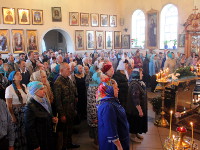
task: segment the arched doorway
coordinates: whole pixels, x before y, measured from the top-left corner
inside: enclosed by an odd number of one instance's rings
[[[47,31],[43,34],[41,41],[42,39],[41,44],[41,46],[42,52],[48,50],[48,49],[52,49],[56,51],[56,50],[61,49],[64,51],[62,52],[72,52],[73,54],[74,50],[74,47],[73,42],[69,34],[65,30],[61,29],[51,29]]]

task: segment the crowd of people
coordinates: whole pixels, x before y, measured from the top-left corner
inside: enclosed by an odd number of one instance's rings
[[[200,63],[199,56],[194,53],[187,59],[184,54],[171,52],[166,50],[158,53],[154,52],[143,54],[139,49],[135,52],[125,52],[114,50],[108,52],[106,51],[80,54],[64,53],[60,50],[57,51],[49,50],[42,53],[41,55],[37,52],[29,51],[28,54],[21,53],[16,58],[10,53],[6,59],[2,59],[0,54],[0,121],[0,148],[3,150],[64,150],[72,148],[78,148],[81,146],[73,143],[72,136],[74,130],[74,126],[86,119],[89,127],[89,136],[94,140],[94,144],[98,146],[100,150],[129,150],[129,144],[130,140],[134,142],[142,142],[143,136],[140,134],[148,132],[147,121],[147,87],[151,87],[153,93],[157,84],[155,75],[162,69],[169,68],[169,72],[173,73],[176,68],[193,65]]]

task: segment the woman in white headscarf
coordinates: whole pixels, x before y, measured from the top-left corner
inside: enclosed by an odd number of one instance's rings
[[[128,74],[126,70],[126,68],[128,65],[128,60],[122,61],[124,60],[120,60],[119,64],[117,68],[117,70],[114,75],[113,78],[117,83],[118,85],[119,90],[119,94],[118,97],[120,102],[123,107],[127,106],[126,105],[127,98],[128,92],[128,78],[129,80]]]

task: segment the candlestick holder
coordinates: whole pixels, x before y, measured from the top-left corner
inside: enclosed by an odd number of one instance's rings
[[[182,127],[178,127],[177,130],[178,134],[179,132],[179,137],[178,141],[176,145],[177,148],[182,148],[182,147],[186,148],[190,148],[191,146],[189,142],[184,139],[184,135],[185,136],[187,131],[186,128]]]
[[[160,119],[156,120],[154,124],[161,127],[165,127],[169,126],[169,124],[167,120],[165,119],[164,114],[165,116],[164,107],[165,93],[165,88],[168,83],[167,79],[163,79],[165,78],[157,80],[157,82],[159,82],[162,88],[161,87],[162,92],[161,90],[162,105],[161,110],[162,110],[160,114],[161,114],[161,115]]]
[[[187,131],[185,127],[178,127],[176,131],[178,132],[178,135],[174,136],[174,134],[172,139],[172,137],[168,137],[165,139],[164,148],[166,150],[198,150],[198,144],[191,140],[193,139],[190,138],[185,136]]]

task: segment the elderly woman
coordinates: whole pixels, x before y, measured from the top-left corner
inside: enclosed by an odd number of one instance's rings
[[[165,69],[169,68],[169,74],[174,73],[174,72],[176,68],[176,61],[171,52],[167,54],[168,58],[165,62],[164,66],[164,70]]]
[[[114,75],[113,76],[113,80],[114,78],[117,83],[119,88],[119,100],[122,106],[125,107],[127,99],[128,91],[128,76],[125,66],[127,63],[128,65],[127,59],[126,62],[127,62],[126,64],[125,61],[121,60],[120,60],[119,64],[117,68],[117,73],[116,71]]]
[[[83,68],[85,66],[91,67],[89,65],[89,58],[88,57],[84,57],[82,60],[83,64]]]
[[[149,74],[151,77],[150,83],[151,87],[151,92],[154,92],[155,89],[157,84],[156,77],[156,73],[160,72],[159,71],[159,64],[157,60],[157,55],[156,54],[152,54],[149,64]]]
[[[146,86],[142,80],[143,75],[142,73],[142,69],[140,69],[138,73],[138,71],[133,71],[131,77],[132,75],[132,79],[129,84],[128,97],[126,108],[127,117],[129,122],[130,128],[131,140],[134,142],[138,142],[140,143],[143,138],[140,134],[148,132],[147,131],[147,97]]]
[[[28,146],[28,150],[54,150],[55,148],[53,137],[53,123],[57,123],[58,122],[58,118],[57,117],[53,117],[52,112],[51,106],[47,99],[45,97],[44,85],[41,82],[37,81],[33,81],[28,84],[28,91],[31,97],[28,101],[27,105],[25,107],[25,112],[24,116],[25,122],[25,126],[27,141]]]
[[[77,90],[78,94],[78,98],[77,107],[78,114],[81,118],[82,119],[86,119],[87,111],[86,113],[87,101],[87,94],[85,81],[85,77],[86,77],[84,73],[83,74],[83,69],[82,65],[79,65],[75,67],[75,77]]]
[[[97,64],[90,68],[91,80],[89,82],[89,86],[87,92],[87,121],[90,128],[89,129],[89,134],[90,138],[94,139],[94,144],[96,145],[98,144],[97,140],[98,142],[97,124],[97,111],[96,104],[97,106],[96,99],[96,92],[100,83],[101,82],[100,77],[101,72],[97,66]]]
[[[47,79],[46,72],[44,70],[40,70],[35,72],[31,75],[30,80],[31,81],[37,81],[42,82],[44,86],[45,96],[50,103],[53,103],[53,94],[49,83]]]
[[[27,100],[27,93],[26,86],[21,84],[22,77],[20,72],[18,71],[12,71],[9,75],[8,79],[12,84],[6,88],[5,96],[8,109],[11,115],[11,118],[14,126],[15,134],[15,141],[14,146],[15,150],[26,150],[26,141],[24,123],[24,112],[23,110]]]
[[[124,109],[120,104],[118,98],[118,93],[119,89],[118,89],[116,81],[112,80],[110,81],[112,82],[102,82],[98,88],[97,96],[98,110],[98,122],[99,150],[129,150],[129,128],[127,119],[126,114]]]
[[[52,71],[48,77],[48,81],[49,81],[51,87],[53,87],[54,83],[58,77],[59,75],[60,69],[60,65],[59,64],[55,66]]]

